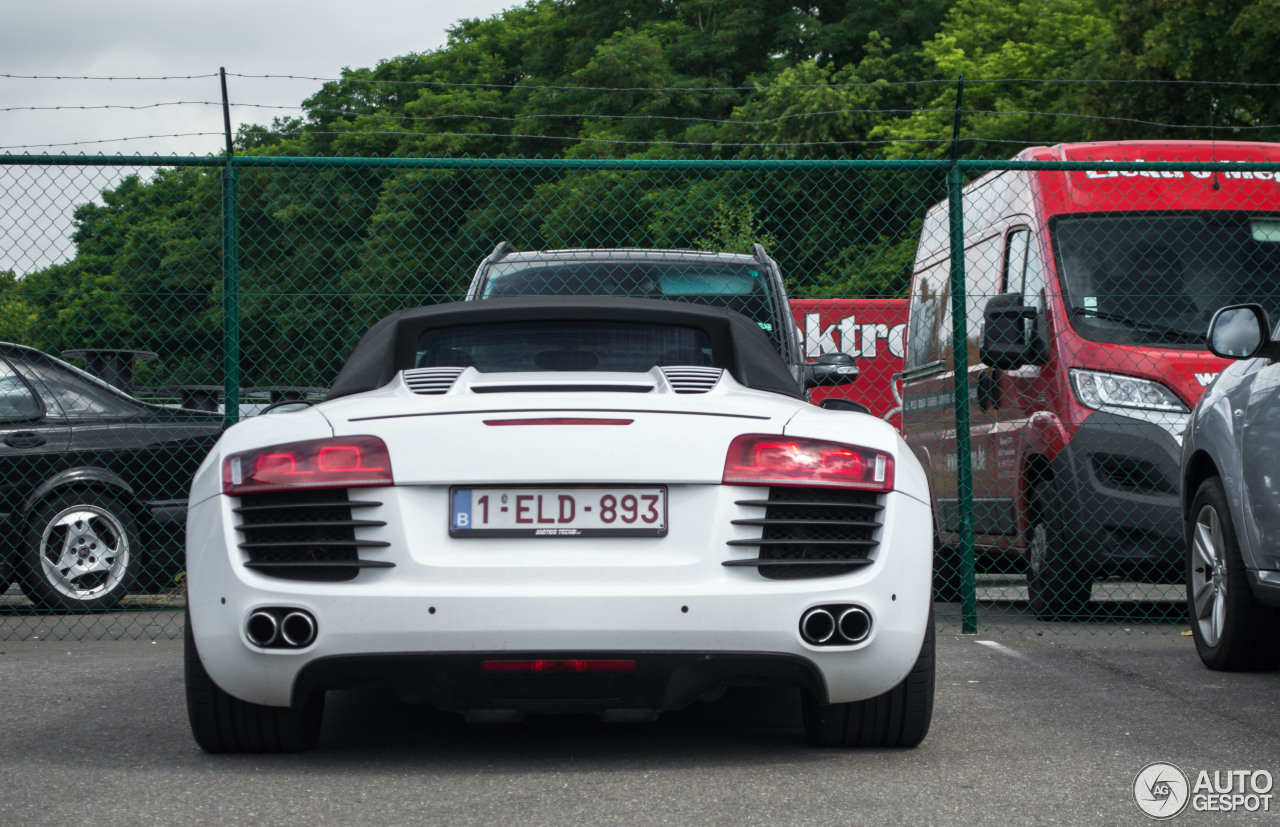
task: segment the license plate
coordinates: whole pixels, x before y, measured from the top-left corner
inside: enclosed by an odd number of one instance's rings
[[[637,487],[505,488],[451,488],[450,534],[455,537],[495,537],[664,536],[667,532],[666,487]]]

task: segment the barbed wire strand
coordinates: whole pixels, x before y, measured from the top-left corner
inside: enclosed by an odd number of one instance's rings
[[[399,122],[434,122],[446,120],[471,120],[514,123],[535,120],[588,120],[653,121],[745,126],[765,126],[792,120],[847,115],[898,115],[954,114],[955,110],[948,108],[856,108],[790,113],[772,118],[760,119],[709,118],[679,115],[626,115],[583,112],[571,113],[538,113],[509,116],[462,113],[423,116],[401,115],[379,112],[362,112],[332,108],[233,102],[231,108],[277,111],[294,111],[307,114],[330,114],[355,119],[381,119]],[[1209,129],[1211,124],[1181,124],[1117,116],[1029,110],[995,110],[961,109],[961,116],[1003,115],[1045,117],[1101,121],[1173,129]],[[37,111],[144,110],[166,107],[187,106],[222,107],[220,101],[173,101],[139,105],[102,104],[0,107],[0,112]],[[1280,124],[1236,125],[1226,128],[1237,130],[1260,130],[1280,128]]]
[[[710,92],[800,89],[841,89],[953,85],[956,79],[929,79],[898,81],[877,81],[836,84],[799,84],[677,87],[649,87],[641,86],[619,87],[518,83],[494,83],[424,80],[400,80],[358,77],[353,73],[338,77],[280,74],[256,74],[227,72],[227,76],[243,79],[299,80],[324,83],[345,82],[368,84],[469,88],[612,92]],[[1050,78],[965,78],[966,85],[1013,83],[1051,85],[1057,84],[1142,85],[1229,87],[1263,89],[1280,89],[1280,83],[1164,79]],[[0,79],[64,81],[72,80],[95,81],[164,81],[218,78],[218,73],[190,75],[152,76],[30,75],[0,72]]]
[[[194,132],[148,135],[55,143],[39,144],[24,144],[5,146],[0,146],[0,150],[6,151],[19,150],[49,149],[144,140],[196,137],[207,137],[212,136],[223,137],[224,133],[219,131],[211,132]]]
[[[900,87],[935,85],[954,86],[957,79],[929,79],[902,81],[877,81],[840,84],[802,84],[684,87],[602,87],[515,83],[511,84],[423,80],[398,80],[371,78],[361,78],[349,75],[338,78],[327,77],[263,74],[259,75],[228,73],[229,77],[249,79],[279,79],[316,81],[324,83],[335,82],[420,86],[425,85],[466,88],[520,89],[558,91],[644,92],[676,92],[689,91],[706,92],[770,90],[777,89],[820,89]],[[1146,79],[1101,79],[965,78],[966,85],[1003,83],[1052,84],[1139,84],[1244,87],[1264,89],[1280,89],[1280,83]]]
[[[162,81],[219,78],[220,74],[215,72],[206,74],[192,75],[144,76],[91,76],[51,75],[29,75],[9,73],[0,73],[0,79],[45,80],[54,80],[58,81],[69,80],[104,81]]]

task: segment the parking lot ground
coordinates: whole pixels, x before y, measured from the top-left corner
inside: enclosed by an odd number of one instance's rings
[[[314,753],[276,756],[209,756],[190,740],[183,699],[180,639],[7,640],[0,646],[0,823],[9,824],[713,824],[1149,824],[1133,801],[1134,776],[1149,762],[1170,761],[1195,779],[1198,771],[1263,770],[1280,776],[1280,673],[1228,674],[1207,671],[1175,624],[1087,624],[1082,627],[963,636],[944,622],[940,635],[934,726],[921,748],[904,751],[819,750],[803,743],[795,692],[765,688],[733,691],[720,704],[700,704],[645,724],[604,724],[590,718],[531,718],[519,725],[477,725],[399,701],[391,692],[331,693],[321,743]],[[1187,810],[1175,823],[1280,823],[1276,813],[1197,813]]]

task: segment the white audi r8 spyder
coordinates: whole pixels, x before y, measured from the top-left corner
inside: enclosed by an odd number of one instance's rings
[[[189,505],[185,694],[197,744],[212,752],[301,750],[317,743],[325,691],[380,686],[476,721],[516,720],[528,713],[592,713],[610,720],[648,720],[739,683],[799,686],[808,739],[824,745],[910,747],[924,739],[933,713],[934,651],[931,603],[932,524],[925,475],[895,430],[873,416],[813,407],[763,332],[750,319],[725,309],[673,302],[597,297],[501,298],[400,311],[376,324],[360,340],[323,403],[250,419],[226,431],[194,477]],[[811,366],[808,382],[821,383],[821,371],[844,367]]]

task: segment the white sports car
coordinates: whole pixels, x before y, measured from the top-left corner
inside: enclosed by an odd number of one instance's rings
[[[325,690],[384,686],[473,720],[515,720],[527,713],[594,713],[610,720],[646,720],[744,681],[801,687],[806,734],[816,744],[913,747],[925,737],[933,714],[934,656],[931,599],[932,522],[924,473],[895,430],[873,416],[813,407],[763,332],[747,318],[728,310],[684,303],[598,297],[508,298],[396,312],[365,333],[322,404],[248,420],[226,431],[194,478],[189,504],[186,690],[190,722],[198,745],[213,752],[300,750],[316,744]]]

